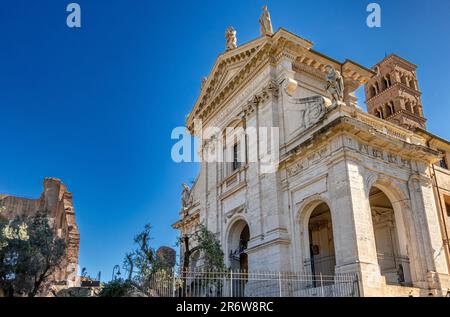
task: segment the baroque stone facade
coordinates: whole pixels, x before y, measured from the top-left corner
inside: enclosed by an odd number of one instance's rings
[[[75,219],[75,213],[72,201],[72,195],[67,189],[60,179],[52,178],[46,178],[43,184],[44,190],[39,199],[31,199],[13,196],[4,194],[0,194],[0,207],[6,207],[2,215],[8,219],[12,219],[19,215],[23,215],[30,216],[39,211],[47,211],[53,228],[56,235],[64,239],[66,243],[66,256],[61,266],[61,269],[56,271],[53,278],[56,289],[78,286],[79,282],[77,273],[79,245],[80,236]]]
[[[200,223],[216,234],[223,247],[228,267],[253,271],[262,270],[300,272],[306,274],[323,274],[356,273],[359,277],[360,295],[368,296],[443,295],[450,288],[448,232],[450,221],[450,175],[442,162],[442,153],[450,153],[450,144],[422,129],[411,130],[375,115],[376,101],[368,102],[370,114],[363,112],[357,104],[355,91],[359,86],[373,83],[386,73],[364,67],[350,60],[339,62],[313,50],[313,43],[283,29],[273,33],[269,32],[246,44],[225,52],[217,60],[185,125],[192,134],[201,139],[200,157],[208,151],[213,138],[204,132],[210,127],[224,131],[229,126],[244,128],[275,127],[280,130],[276,140],[270,141],[278,145],[279,163],[274,173],[261,173],[264,155],[257,146],[256,161],[248,161],[250,141],[244,138],[244,161],[237,164],[203,161],[199,175],[190,192],[188,203],[180,212],[181,219],[174,225],[183,235],[193,233]],[[342,99],[330,96],[328,75],[331,68],[339,71],[344,86]],[[203,130],[195,129],[195,120],[202,120]],[[424,127],[424,120],[419,119],[416,126]],[[225,142],[224,151],[231,145]]]

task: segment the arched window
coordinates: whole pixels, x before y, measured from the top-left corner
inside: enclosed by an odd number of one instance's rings
[[[376,90],[379,94],[381,92],[380,87],[378,82],[375,83]]]
[[[390,74],[388,74],[385,76],[385,80],[386,86],[387,88],[391,87],[391,79]]]
[[[405,104],[405,109],[410,112],[412,113],[412,108],[410,100],[409,102],[408,100]]]
[[[393,114],[392,108],[391,108],[389,103],[385,105],[386,113],[386,117],[388,117]]]
[[[388,106],[392,115],[393,114],[395,113],[395,107],[393,102],[389,102],[388,105]]]
[[[407,82],[406,77],[407,76],[403,75],[401,77],[401,83],[405,84],[403,85],[408,85]]]
[[[384,79],[384,77],[381,81],[380,85],[383,92],[387,87],[386,82]]]
[[[370,94],[369,92],[370,98],[371,98],[375,96],[376,96],[376,90],[374,86],[372,86],[369,88]]]

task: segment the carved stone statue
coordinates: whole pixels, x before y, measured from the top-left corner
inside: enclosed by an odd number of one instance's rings
[[[236,31],[233,27],[229,27],[226,31],[226,51],[232,50],[236,48],[237,48],[237,44]]]
[[[207,81],[207,77],[203,77],[201,81],[201,89],[203,89]]]
[[[330,94],[332,98],[333,105],[335,105],[339,102],[343,102],[344,100],[344,83],[343,78],[339,71],[335,70],[331,65],[327,65],[326,68],[327,72],[326,81],[327,79],[327,84],[326,89]]]
[[[273,30],[271,21],[270,14],[268,11],[267,6],[263,6],[263,12],[259,20],[260,25],[260,29],[261,35],[265,36],[266,35],[271,35],[273,34]]]
[[[191,190],[187,184],[183,183],[182,185],[183,189],[182,194],[182,205],[183,209],[187,209],[189,206],[191,202],[190,195],[191,197]]]

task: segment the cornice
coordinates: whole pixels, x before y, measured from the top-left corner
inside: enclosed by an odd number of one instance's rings
[[[358,85],[365,83],[373,75],[370,70],[359,65],[349,60],[341,63],[315,51],[311,50],[312,43],[283,29],[279,29],[273,36],[265,36],[248,43],[243,47],[220,55],[192,111],[189,115],[186,124],[189,131],[193,132],[193,123],[194,119],[198,119],[206,121],[224,103],[231,99],[237,92],[242,87],[251,80],[263,65],[267,65],[276,66],[285,57],[299,68],[303,68],[306,73],[312,73],[315,77],[320,78],[324,77],[326,72],[325,65],[330,65],[339,70],[340,70],[345,80]],[[246,59],[248,60],[228,82],[224,84],[220,91],[216,91],[218,82],[226,71],[227,66]]]
[[[401,57],[395,54],[391,54],[375,65],[374,65],[373,69],[374,68],[377,66],[382,66],[380,65],[385,64],[388,62],[392,60],[394,60],[394,63],[401,66],[402,68],[407,70],[414,71],[417,69],[417,65],[416,65]]]
[[[393,90],[398,87],[398,91],[405,92],[413,96],[418,97],[420,98],[422,94],[421,92],[412,88],[411,88],[404,84],[400,82],[396,82],[388,88],[384,90],[380,93],[366,100],[366,103],[370,103],[373,102],[380,97],[385,95]]]

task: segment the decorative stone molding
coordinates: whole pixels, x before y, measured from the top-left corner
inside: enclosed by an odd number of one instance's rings
[[[225,102],[233,95],[240,86],[247,83],[249,78],[254,78],[256,73],[261,70],[263,64],[275,66],[284,56],[298,65],[303,64],[311,68],[304,72],[309,74],[313,72],[322,80],[325,73],[325,66],[329,64],[336,68],[342,68],[344,78],[362,83],[366,82],[370,77],[371,73],[369,70],[349,61],[347,61],[341,64],[325,56],[311,50],[312,43],[297,36],[283,29],[279,29],[273,36],[260,38],[238,48],[230,51],[220,56],[214,67],[202,92],[187,120],[188,129],[192,132],[194,118],[206,120]],[[218,89],[224,75],[231,65],[235,64],[242,61],[243,65],[231,79]]]
[[[256,108],[259,104],[263,104],[269,100],[273,98],[277,98],[279,93],[279,85],[274,81],[269,81],[269,83],[252,97],[247,103],[244,107],[243,111],[242,111],[244,116],[247,117],[256,110]]]
[[[286,102],[288,107],[292,107],[300,111],[301,115],[299,129],[297,132],[301,132],[306,130],[310,127],[317,123],[325,114],[327,110],[331,105],[331,101],[325,97],[319,96],[312,96],[314,97],[302,98],[296,98],[288,97]]]
[[[413,167],[410,159],[403,158],[398,155],[382,150],[371,145],[360,142],[357,142],[357,151],[361,154],[377,159],[383,160],[387,163],[395,164],[399,167],[404,168],[409,170]]]
[[[356,111],[354,114],[356,119],[367,124],[377,131],[385,134],[408,143],[413,144],[425,145],[425,140],[414,133],[408,130],[395,125],[391,123],[374,117],[368,114],[364,113],[360,111]]]
[[[288,167],[287,168],[287,173],[289,177],[292,177],[296,175],[305,170],[311,166],[323,160],[331,155],[331,151],[329,145],[327,145],[316,151],[311,153],[304,158],[299,161]]]
[[[244,204],[241,205],[227,212],[226,213],[225,215],[226,221],[230,219],[236,215],[242,214],[245,213],[246,209],[246,205]]]

